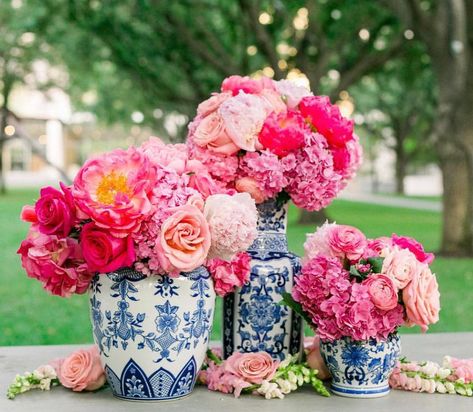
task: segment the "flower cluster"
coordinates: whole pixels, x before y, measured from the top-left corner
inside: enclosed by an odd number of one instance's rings
[[[213,178],[201,162],[190,158],[186,144],[167,145],[157,138],[152,138],[141,146],[115,150],[88,160],[79,171],[71,187],[61,186],[61,190],[48,187],[41,190],[39,199],[34,206],[25,206],[22,212],[22,219],[32,224],[30,230],[18,251],[28,276],[38,279],[49,293],[62,296],[86,292],[93,274],[111,272],[121,268],[133,266],[144,274],[177,276],[183,272],[189,272],[206,263],[208,259],[214,258],[236,263],[229,264],[238,275],[236,280],[229,275],[219,277],[227,286],[219,288],[219,292],[227,291],[244,281],[246,274],[242,271],[246,266],[237,255],[247,249],[256,237],[257,213],[255,203],[249,194],[229,191]]]
[[[445,356],[442,365],[430,361],[424,362],[409,361],[403,358],[394,370],[389,381],[391,387],[402,390],[417,392],[459,394],[465,396],[473,396],[473,359],[458,359],[447,356]]]
[[[247,353],[235,353],[225,360],[222,360],[218,351],[208,350],[207,358],[198,378],[199,383],[206,385],[209,390],[225,393],[233,393],[235,397],[239,397],[242,393],[251,393],[263,396],[267,399],[277,398],[282,399],[287,394],[296,390],[306,383],[310,383],[317,392],[324,396],[330,396],[327,390],[317,375],[318,371],[309,367],[306,363],[298,363],[295,358],[290,357],[281,362],[273,360],[270,355],[265,352]]]
[[[72,390],[77,392],[84,391],[95,391],[105,385],[106,380],[105,373],[101,364],[99,352],[97,346],[93,346],[88,349],[80,349],[63,359],[57,359],[50,362],[50,364],[41,366],[31,373],[27,372],[23,375],[17,375],[7,391],[7,398],[14,399],[17,395],[33,389],[49,390],[53,386],[61,385]]]
[[[440,306],[437,279],[428,266],[433,261],[433,255],[425,252],[421,244],[411,238],[394,235],[390,238],[367,239],[363,233],[354,227],[326,223],[307,239],[301,274],[297,277],[292,296],[286,296],[286,302],[297,308],[296,302],[300,304],[303,314],[322,339],[331,341],[347,336],[357,340],[366,340],[370,338],[385,339],[399,327],[404,324],[408,326],[418,325],[425,332],[429,325],[438,321]]]
[[[314,96],[310,91],[287,80],[275,81],[265,77],[259,79],[237,76],[231,76],[223,81],[220,93],[216,93],[199,105],[196,116],[189,126],[188,143],[192,157],[209,166],[210,174],[221,186],[231,190],[250,193],[258,204],[285,191],[297,206],[310,210],[319,210],[328,205],[354,175],[361,162],[361,147],[353,129],[353,122],[343,117],[337,105],[332,105],[327,96]]]

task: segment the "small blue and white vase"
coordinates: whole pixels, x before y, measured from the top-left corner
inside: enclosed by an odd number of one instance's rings
[[[94,339],[99,348],[107,379],[114,396],[128,400],[151,401],[177,399],[190,394],[193,389],[197,376],[205,357],[209,342],[215,303],[215,294],[212,280],[207,270],[202,266],[191,272],[182,274],[177,278],[154,276],[146,276],[132,269],[126,268],[112,273],[96,275],[90,287],[90,305]]]
[[[288,251],[286,232],[287,220],[287,202],[271,199],[257,206],[259,214],[258,221],[258,236],[248,251],[252,258],[250,280],[246,285],[224,298],[223,347],[225,359],[235,352],[250,352],[267,351],[274,359],[283,360],[288,355],[300,354],[302,341],[302,320],[300,316],[286,306],[277,304],[281,301],[284,292],[291,292],[294,282],[294,277],[300,272],[300,258]]]
[[[340,396],[358,398],[373,398],[385,396],[390,393],[389,378],[400,356],[401,346],[398,333],[392,333],[385,342],[372,339],[365,341],[356,341],[348,337],[343,338],[330,342],[321,340],[320,348],[321,354],[332,376],[331,391],[335,394]]]

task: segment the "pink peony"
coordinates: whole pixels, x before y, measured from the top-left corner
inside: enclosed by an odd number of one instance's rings
[[[251,258],[248,253],[243,252],[236,255],[231,262],[228,262],[217,258],[211,259],[207,262],[207,267],[214,281],[215,292],[220,296],[224,296],[233,291],[235,287],[241,287],[249,280],[250,272],[250,266]]]
[[[65,237],[69,235],[72,228],[76,222],[75,207],[74,201],[70,189],[61,183],[62,192],[52,187],[46,187],[41,189],[39,198],[35,205],[35,214],[38,226],[40,232],[47,235],[56,235],[60,237]]]
[[[347,142],[353,138],[353,121],[347,119],[342,116],[338,107],[331,104],[328,96],[309,96],[303,98],[299,104],[299,108],[303,117],[308,119],[315,129],[326,138],[330,146],[343,147]]]
[[[351,226],[343,225],[337,225],[328,233],[328,243],[334,255],[341,258],[346,258],[353,261],[358,259],[362,256],[367,243],[366,237],[364,235],[360,230]]]
[[[108,232],[98,227],[93,223],[88,223],[83,226],[80,236],[81,245],[84,258],[87,263],[89,271],[94,272],[106,273],[114,271],[121,268],[131,266],[135,260],[135,254],[132,236],[124,238],[116,238]]]
[[[235,97],[241,90],[245,93],[252,94],[258,94],[266,88],[270,89],[274,89],[273,81],[267,77],[262,77],[259,79],[253,79],[247,76],[232,75],[224,80],[221,87],[222,92],[230,91]]]
[[[107,229],[114,235],[118,237],[125,237],[131,233],[139,231],[142,220],[148,216],[152,211],[150,196],[155,183],[156,170],[150,163],[147,157],[135,148],[131,147],[126,151],[119,149],[88,160],[80,170],[75,179],[72,191],[78,207],[100,227]]]
[[[303,97],[311,96],[312,94],[309,90],[302,86],[297,85],[297,84],[290,80],[280,80],[274,82],[275,87],[278,92],[285,100],[288,108],[292,109],[296,109]]]
[[[190,272],[203,264],[209,251],[211,243],[211,238],[208,224],[203,214],[197,207],[187,204],[175,208],[172,215],[163,222],[159,239],[156,240],[156,245],[159,249],[161,261],[161,266],[168,272]]]
[[[328,235],[330,231],[334,229],[337,225],[334,223],[330,223],[326,222],[316,230],[316,232],[312,234],[307,234],[307,238],[304,244],[304,252],[303,262],[307,261],[319,255],[327,257],[335,257],[328,243]]]
[[[268,381],[272,379],[279,365],[279,361],[274,361],[269,354],[265,352],[247,353],[234,352],[225,362],[225,371],[231,373],[237,377],[247,382],[255,384],[261,384],[264,379]]]
[[[392,241],[394,245],[398,246],[403,249],[407,249],[414,254],[418,261],[422,263],[431,264],[434,259],[434,254],[425,252],[423,246],[419,242],[414,239],[410,237],[402,236],[398,236],[394,233],[392,236]]]
[[[233,96],[231,92],[224,92],[222,93],[213,93],[210,98],[200,103],[197,108],[197,115],[203,117],[204,117],[217,110],[222,103],[229,98]]]
[[[37,279],[43,284],[43,288],[52,294],[67,297],[75,293],[80,294],[85,293],[88,287],[92,276],[83,260],[80,248],[78,243],[75,239],[69,238],[59,238],[54,235],[45,235],[38,232],[32,227],[27,237],[21,244],[17,252],[21,257],[22,265],[28,276]]]
[[[289,111],[287,112],[278,114],[274,113],[270,114],[266,119],[262,129],[259,135],[259,140],[263,147],[269,150],[273,153],[281,157],[302,147],[305,143],[305,135],[310,132],[307,127],[303,118],[297,111]]]
[[[257,213],[255,202],[248,193],[239,193],[232,196],[221,194],[208,197],[205,204],[204,213],[210,228],[211,240],[211,247],[209,253],[210,258],[215,257],[225,260],[231,260],[236,253],[244,251],[252,244],[257,235],[256,224],[257,226]]]
[[[363,281],[364,285],[368,287],[368,292],[374,305],[381,310],[386,311],[393,309],[397,306],[398,302],[398,298],[397,289],[393,282],[391,278],[385,275],[381,274],[373,274]]]
[[[260,188],[258,182],[254,178],[250,177],[243,177],[236,180],[235,184],[235,188],[238,192],[243,193],[245,192],[250,194],[250,195],[257,204],[263,203],[266,199],[263,192]]]
[[[424,332],[428,329],[428,325],[435,323],[439,320],[440,302],[440,294],[438,288],[438,284],[435,276],[428,267],[424,265],[418,276],[414,276],[410,283],[406,287],[403,291],[403,300],[406,307],[407,322],[408,326],[419,325]]]
[[[397,288],[400,290],[404,289],[411,281],[411,280],[417,276],[422,267],[411,252],[406,249],[400,249],[396,247],[391,250],[386,252],[385,258],[383,262],[382,272],[391,278],[394,282]]]
[[[61,385],[74,391],[94,391],[102,387],[106,381],[104,370],[101,364],[98,347],[94,346],[86,350],[80,349],[73,353],[63,360],[59,361],[57,373]]]

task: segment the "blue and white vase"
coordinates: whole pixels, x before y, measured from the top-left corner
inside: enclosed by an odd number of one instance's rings
[[[288,250],[286,233],[287,219],[287,203],[272,199],[258,205],[258,236],[248,251],[252,258],[250,280],[245,286],[224,298],[223,346],[225,359],[235,351],[244,352],[252,352],[265,351],[275,359],[283,360],[287,355],[300,353],[302,341],[302,318],[287,307],[277,304],[281,301],[283,292],[291,292],[295,277],[300,270],[300,259]]]
[[[205,357],[208,346],[215,305],[215,294],[212,280],[207,270],[202,266],[191,272],[182,274],[176,278],[153,276],[146,276],[132,269],[121,269],[115,272],[95,276],[90,289],[90,302],[94,339],[99,348],[108,382],[115,396],[123,399],[146,401],[175,399],[188,395],[193,389],[197,376]]]
[[[399,334],[395,333],[390,335],[386,341],[378,341],[374,339],[366,341],[355,341],[347,336],[332,342],[321,341],[320,348],[321,354],[332,376],[331,390],[334,394],[346,397],[363,398],[372,398],[386,396],[390,391],[388,380],[400,356],[401,347]]]

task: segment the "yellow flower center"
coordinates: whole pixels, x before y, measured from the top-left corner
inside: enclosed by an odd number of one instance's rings
[[[114,171],[109,174],[104,176],[97,187],[96,192],[97,199],[100,203],[110,205],[114,203],[115,199],[118,194],[122,194],[130,197],[132,193],[128,185],[127,177],[121,174],[116,174]]]

